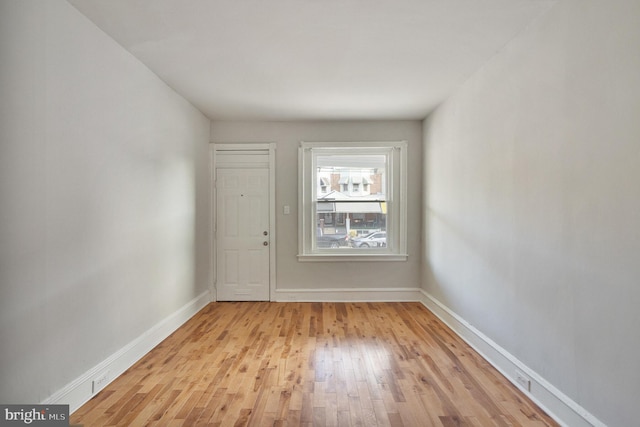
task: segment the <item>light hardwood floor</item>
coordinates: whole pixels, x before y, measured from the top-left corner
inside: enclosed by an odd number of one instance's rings
[[[520,392],[431,313],[419,303],[218,303],[210,304],[131,368],[73,414],[70,423],[87,426],[300,426],[557,426],[555,422]]]

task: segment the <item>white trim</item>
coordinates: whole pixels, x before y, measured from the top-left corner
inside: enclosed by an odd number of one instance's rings
[[[270,205],[269,213],[270,221],[270,260],[270,276],[269,283],[270,289],[269,293],[271,302],[275,299],[276,279],[277,281],[276,269],[277,247],[276,212],[277,212],[276,203],[276,143],[269,143],[269,189],[270,197],[269,201]]]
[[[401,288],[347,288],[325,289],[277,289],[275,301],[280,302],[289,302],[293,301],[302,302],[412,302],[419,301],[420,297],[420,289],[413,287],[405,287]]]
[[[276,231],[276,151],[277,143],[273,142],[265,143],[220,143],[210,142],[211,175],[210,179],[211,187],[210,196],[211,228],[210,239],[211,244],[210,272],[211,282],[210,289],[212,296],[211,301],[217,301],[216,278],[216,223],[215,219],[216,211],[216,188],[215,184],[217,167],[221,167],[217,163],[216,152],[226,152],[241,156],[245,153],[254,155],[259,152],[268,152],[267,160],[261,163],[251,162],[247,163],[241,162],[229,163],[226,167],[242,168],[247,167],[265,167],[269,169],[269,224],[270,228],[269,253],[269,301],[275,300],[276,279],[276,256],[277,252]]]
[[[94,396],[98,392],[133,365],[203,308],[210,302],[210,291],[206,291],[192,300],[129,343],[43,401],[42,404],[69,404],[71,414]],[[105,379],[96,390],[92,390],[93,386],[92,381],[97,378]]]
[[[272,301],[283,302],[420,302],[525,394],[563,426],[580,427],[606,427],[606,425],[538,374],[423,289],[412,287],[401,288],[349,288],[327,289],[276,289],[271,292]],[[214,294],[206,291],[161,321],[125,346],[43,401],[42,404],[70,404],[70,413],[73,413],[103,388],[129,368],[213,300]],[[531,379],[531,387],[529,391],[521,387],[516,380],[516,371],[522,372]],[[106,376],[106,380],[101,384],[99,389],[92,390],[92,380]]]
[[[526,395],[563,426],[580,427],[606,427],[606,425],[518,359],[481,332],[424,290],[421,290],[419,301],[448,326],[460,337]],[[531,379],[530,391],[525,389],[516,381],[516,371],[522,372]]]
[[[215,264],[216,256],[216,233],[217,229],[215,217],[216,213],[216,193],[215,195],[216,187],[215,182],[216,178],[215,157],[216,146],[212,143],[209,144],[210,172],[209,182],[210,188],[209,213],[210,229],[209,243],[210,245],[209,275],[210,281],[209,287],[211,296],[211,301],[213,302],[217,301],[216,278]]]
[[[211,142],[212,145],[214,145],[217,151],[260,151],[271,150],[275,144],[271,142],[265,143],[221,143]]]
[[[361,254],[352,253],[340,255],[325,253],[318,253],[314,254],[298,254],[297,257],[300,262],[324,262],[328,261],[335,262],[360,261],[371,261],[375,262],[384,261],[406,261],[408,258],[408,254],[388,254],[366,253],[359,253]],[[363,252],[367,249],[358,249]]]

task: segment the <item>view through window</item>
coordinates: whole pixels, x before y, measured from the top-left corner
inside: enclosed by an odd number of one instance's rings
[[[386,155],[330,154],[316,156],[315,180],[317,184],[316,193],[316,236],[315,243],[317,248],[386,248],[387,213],[386,196],[386,168],[387,160]]]
[[[300,143],[300,170],[301,176],[299,234],[299,260],[315,260],[343,258],[364,259],[370,257],[386,260],[406,259],[406,199],[405,194],[406,142],[381,142],[377,143]]]

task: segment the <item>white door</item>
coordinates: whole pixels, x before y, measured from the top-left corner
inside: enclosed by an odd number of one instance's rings
[[[269,248],[271,233],[269,227],[269,169],[261,168],[216,169],[216,296],[218,301],[269,301],[269,266]]]

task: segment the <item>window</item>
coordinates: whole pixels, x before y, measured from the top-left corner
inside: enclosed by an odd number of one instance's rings
[[[323,193],[327,193],[329,184],[327,178],[323,177],[320,177],[320,192]]]
[[[344,260],[406,260],[406,172],[407,144],[403,142],[315,143],[301,142],[299,150],[300,187],[299,204],[299,259],[303,261]]]

